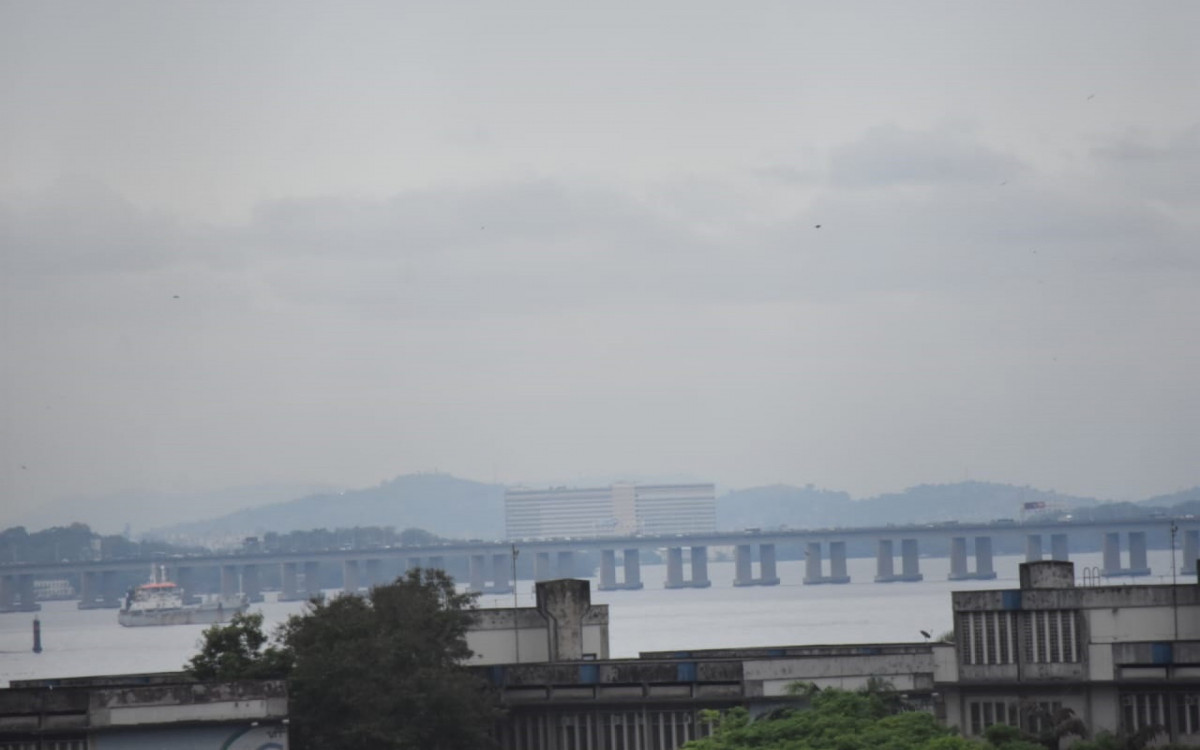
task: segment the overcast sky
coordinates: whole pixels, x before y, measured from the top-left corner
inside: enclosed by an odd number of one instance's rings
[[[846,489],[856,496],[969,477],[1113,498],[1143,497],[1200,483],[1200,50],[1198,2],[604,2],[72,2],[0,1],[0,442],[0,525],[57,499],[129,490],[195,492],[245,484],[315,482],[354,487],[434,467],[468,478],[539,484],[576,477],[683,474],[736,487],[782,482]]]

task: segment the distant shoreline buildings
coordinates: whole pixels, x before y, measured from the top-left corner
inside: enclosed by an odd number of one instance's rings
[[[619,483],[604,487],[582,488],[559,487],[541,490],[518,487],[505,490],[506,535],[508,539],[536,539],[644,534],[708,533],[716,530],[715,485],[711,483],[642,485],[630,483]]]

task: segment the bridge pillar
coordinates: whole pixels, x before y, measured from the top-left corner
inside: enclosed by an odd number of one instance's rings
[[[185,604],[195,603],[199,598],[193,568],[189,566],[179,566],[175,572],[175,582],[182,591],[183,600]]]
[[[711,582],[708,577],[707,567],[708,553],[707,547],[703,546],[691,546],[691,578],[690,585],[695,588],[707,588],[711,586]]]
[[[261,584],[259,574],[259,569],[257,564],[248,564],[242,567],[242,592],[250,602],[262,602],[264,598],[261,591]]]
[[[103,608],[116,608],[120,607],[124,592],[121,590],[119,577],[117,571],[111,570],[106,570],[101,572],[100,579],[101,588],[100,593]]]
[[[919,567],[919,547],[918,540],[914,538],[901,540],[902,569],[901,576],[899,580],[907,582],[917,582],[923,580],[923,576],[920,572]]]
[[[875,578],[875,582],[891,582],[895,580],[894,569],[894,560],[893,541],[881,539],[877,541],[877,570]]]
[[[778,585],[779,581],[776,572],[776,565],[775,544],[766,543],[759,545],[760,574],[758,578],[753,577],[753,546],[749,544],[737,545],[735,549],[735,576],[734,585],[739,587],[755,585],[759,586],[768,585]]]
[[[80,577],[80,600],[78,606],[79,609],[89,609],[94,607],[100,594],[99,585],[99,572],[87,570],[83,572]]]
[[[1026,538],[1026,562],[1042,561],[1043,557],[1043,539],[1041,534],[1029,534]]]
[[[967,568],[967,549],[965,537],[955,537],[951,538],[950,556],[951,568],[949,576],[949,580],[961,580],[968,577]]]
[[[822,583],[822,559],[821,544],[818,542],[807,542],[805,549],[805,576],[803,580],[803,584],[815,584]]]
[[[847,569],[846,543],[843,541],[830,542],[829,548],[830,564],[830,583],[849,583],[850,579]]]
[[[507,553],[492,553],[492,585],[490,593],[497,594],[512,593],[515,582],[510,580],[511,574],[514,567],[514,560],[511,552]]]
[[[1107,576],[1118,574],[1121,568],[1120,537],[1119,532],[1109,532],[1104,534],[1102,550],[1102,569],[1101,574]]]
[[[535,552],[534,565],[534,578],[535,582],[550,580],[552,577],[551,571],[550,552]]]
[[[31,574],[23,574],[18,577],[18,586],[19,610],[27,612],[41,610],[41,606],[36,600],[34,582],[34,576]]]
[[[636,548],[624,549],[624,579],[626,588],[631,589],[643,589],[643,584],[640,577],[640,551]]]
[[[672,547],[667,549],[667,570],[665,587],[669,589],[679,588],[683,587],[683,565],[682,548],[676,547]]]
[[[1197,572],[1197,558],[1200,553],[1200,530],[1194,529],[1184,530],[1182,546],[1183,558],[1182,573],[1186,575],[1195,575]]]
[[[293,601],[301,598],[298,589],[298,576],[297,572],[298,566],[296,562],[285,562],[281,564],[281,590],[277,600],[282,601]]]
[[[988,581],[997,577],[994,570],[993,561],[992,538],[989,536],[977,536],[975,539],[975,558],[976,562],[974,578]]]
[[[615,550],[604,549],[601,553],[599,590],[612,590],[616,588],[616,573]]]
[[[445,557],[440,555],[436,555],[428,558],[426,562],[426,568],[445,571]]]
[[[1129,532],[1128,536],[1129,542],[1129,558],[1130,568],[1134,570],[1145,570],[1148,575],[1150,571],[1147,560],[1147,550],[1146,535],[1144,531],[1138,531],[1136,532]]]
[[[1057,561],[1065,561],[1069,560],[1069,554],[1068,535],[1064,533],[1051,534],[1051,559]]]
[[[239,590],[239,571],[237,565],[222,565],[220,569],[220,592],[222,596],[236,596]]]
[[[365,584],[368,589],[372,589],[387,582],[383,580],[382,560],[378,558],[373,558],[365,560]]]
[[[17,611],[15,606],[17,595],[17,581],[15,575],[2,575],[0,578],[0,612],[10,612]]]
[[[315,561],[305,561],[303,570],[306,598],[310,599],[319,597],[322,593],[320,583],[320,577],[319,573],[320,569],[319,562]]]
[[[347,594],[357,594],[360,588],[359,573],[359,561],[348,559],[343,561],[343,592]]]
[[[565,550],[557,552],[556,569],[556,577],[561,579],[566,578],[573,578],[575,573],[575,563],[573,551]]]
[[[484,554],[474,554],[470,556],[468,566],[469,590],[478,593],[483,591],[486,585],[485,558]]]

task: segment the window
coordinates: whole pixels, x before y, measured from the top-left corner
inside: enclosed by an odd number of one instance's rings
[[[970,731],[972,735],[977,736],[981,735],[987,727],[997,724],[1017,725],[1017,718],[1016,706],[1000,700],[983,700],[969,702]]]
[[[964,636],[960,651],[962,664],[985,665],[1009,664],[1015,663],[1016,645],[1014,640],[1016,633],[1014,613],[1006,611],[988,611],[986,612],[963,612],[959,614],[959,632]]]
[[[1077,618],[1076,612],[1072,610],[1049,610],[1047,611],[1030,611],[1025,614],[1023,640],[1026,652],[1024,657],[1026,661],[1034,663],[1074,663],[1079,661],[1079,647],[1076,622]]]

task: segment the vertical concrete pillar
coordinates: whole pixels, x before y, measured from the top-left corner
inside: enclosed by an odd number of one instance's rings
[[[263,599],[258,564],[248,564],[243,566],[241,574],[242,584],[242,592],[250,602],[261,602]]]
[[[88,609],[95,605],[100,595],[99,582],[99,572],[87,570],[80,574],[80,601],[78,605],[80,609]]]
[[[637,548],[624,549],[624,581],[627,588],[640,589],[643,587],[640,576],[640,554]]]
[[[240,588],[239,571],[237,565],[222,565],[220,568],[220,592],[221,596],[226,597],[236,596]]]
[[[515,581],[510,581],[515,563],[511,552],[507,553],[492,553],[492,571],[493,593],[502,594],[512,592]]]
[[[847,569],[846,543],[842,541],[830,542],[829,548],[830,568],[829,582],[834,583],[848,583],[850,580]]]
[[[359,562],[356,560],[347,559],[343,561],[343,591],[348,594],[356,594],[359,590],[360,586],[359,577]]]
[[[572,551],[567,550],[557,552],[556,578],[573,578],[575,573],[574,559],[574,555]]]
[[[586,581],[570,580],[537,583],[535,587],[536,607],[546,618],[550,625],[548,643],[549,661],[581,660],[583,656],[583,621],[590,607],[590,590]],[[597,658],[607,658],[607,654],[597,654]]]
[[[762,544],[759,549],[760,559],[760,574],[759,581],[760,585],[777,585],[779,582],[776,569],[776,549],[774,544]]]
[[[1146,535],[1144,531],[1137,531],[1128,533],[1129,549],[1129,575],[1149,575],[1151,571],[1148,565],[1147,556]]]
[[[681,588],[684,584],[683,577],[683,564],[682,549],[678,547],[672,547],[667,549],[667,571],[665,587],[669,589]]]
[[[550,557],[550,552],[536,552],[534,559],[534,577],[535,581],[542,581],[552,579]]]
[[[1113,575],[1118,575],[1121,567],[1120,537],[1119,532],[1109,532],[1104,535],[1103,541],[1102,560],[1102,569],[1101,574],[1106,576]]]
[[[19,600],[19,607],[21,611],[36,611],[40,609],[40,604],[37,603],[35,598],[34,577],[32,574],[23,574],[18,576],[17,589],[17,596]]]
[[[894,558],[893,541],[881,539],[877,541],[877,570],[875,580],[877,582],[890,582],[894,580]]]
[[[1065,561],[1069,560],[1069,556],[1068,535],[1063,533],[1051,535],[1051,559],[1057,561]]]
[[[486,584],[486,577],[484,568],[485,562],[485,557],[481,554],[474,554],[470,556],[468,567],[468,583],[470,591],[475,592],[482,592]]]
[[[920,572],[919,567],[919,547],[918,540],[914,538],[901,540],[902,567],[901,580],[908,581],[919,581],[923,580],[923,576]]]
[[[703,546],[693,546],[690,551],[691,553],[691,586],[697,588],[706,588],[710,586],[711,582],[708,577],[707,564],[707,547]]]
[[[177,568],[174,578],[176,583],[182,591],[183,599],[185,603],[192,603],[198,599],[198,593],[193,569],[189,566],[181,566]]]
[[[283,601],[295,600],[299,597],[297,567],[297,563],[293,562],[284,562],[281,566],[281,588],[279,599]]]
[[[802,583],[809,584],[821,583],[822,579],[822,559],[821,544],[818,542],[807,542],[805,550],[805,576]]]
[[[604,549],[601,553],[599,590],[612,590],[616,588],[616,573],[615,550]]]
[[[1043,557],[1043,539],[1041,534],[1029,534],[1026,538],[1026,562],[1040,561]]]
[[[321,595],[320,577],[319,573],[320,571],[319,562],[315,561],[306,561],[304,564],[304,574],[305,590],[307,598],[314,598]]]
[[[101,590],[100,595],[104,607],[109,608],[114,608],[119,607],[124,593],[121,589],[119,576],[117,571],[113,570],[106,570],[101,572],[100,577]]]
[[[2,575],[0,578],[0,612],[8,612],[15,611],[16,607],[17,591],[17,583],[16,576],[12,575]]]
[[[980,579],[994,579],[996,576],[993,565],[992,539],[990,536],[977,536],[975,539],[975,578]]]
[[[378,558],[373,558],[365,560],[365,585],[369,590],[385,583],[383,579],[383,570],[382,561]]]
[[[1182,552],[1183,556],[1182,567],[1182,573],[1186,575],[1195,575],[1197,572],[1197,558],[1200,553],[1200,530],[1194,529],[1189,529],[1184,531],[1182,545]]]
[[[735,575],[734,586],[744,586],[752,584],[752,561],[750,545],[745,544],[735,546]]]
[[[967,569],[967,546],[965,537],[952,537],[951,542],[950,554],[951,568],[948,578],[951,580],[961,580],[966,578],[968,574]]]

